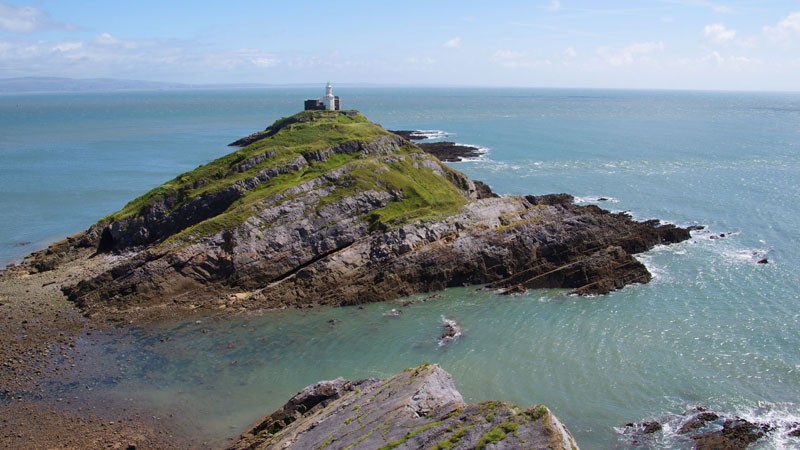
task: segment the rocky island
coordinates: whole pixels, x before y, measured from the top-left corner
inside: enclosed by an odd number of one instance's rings
[[[407,140],[369,121],[357,111],[306,111],[278,121],[264,131],[238,142],[246,147],[182,175],[143,195],[85,231],[28,258],[22,265],[34,271],[52,270],[64,261],[80,257],[116,255],[112,265],[100,273],[64,286],[64,291],[86,314],[122,318],[187,309],[229,307],[255,309],[318,305],[349,305],[379,301],[461,285],[484,285],[510,293],[533,288],[567,288],[578,294],[603,294],[632,283],[645,283],[651,278],[646,268],[632,256],[655,246],[689,239],[689,230],[656,221],[638,222],[623,213],[611,213],[594,206],[576,206],[568,194],[497,197]]]
[[[36,377],[20,378],[20,374],[41,370],[42,361],[53,357],[54,347],[68,354],[74,336],[105,320],[131,322],[183,316],[193,310],[228,311],[357,304],[380,301],[457,286],[480,285],[509,295],[534,288],[564,288],[577,295],[603,294],[633,283],[647,283],[652,275],[632,256],[658,245],[688,240],[690,230],[654,221],[636,222],[626,213],[612,213],[595,206],[577,206],[568,194],[497,197],[488,187],[451,168],[410,141],[371,122],[357,111],[307,111],[279,120],[266,129],[234,143],[242,148],[164,183],[87,229],[36,253],[0,273],[0,306],[9,309],[8,320],[20,324],[3,335],[3,399],[17,399],[23,404]],[[544,415],[500,405],[502,422],[464,418],[460,425],[474,427],[461,433],[439,427],[473,408],[453,399],[449,411],[431,410],[407,423],[434,442],[461,439],[475,444],[489,433],[529,439],[527,426],[542,427]],[[286,433],[309,435],[318,422],[303,410],[292,416],[309,427],[305,431],[294,428]],[[383,433],[407,448],[414,448],[405,428],[401,432],[388,425]],[[53,414],[31,407],[27,424],[34,427]],[[102,443],[107,427],[92,420],[82,428],[91,429]],[[4,443],[12,446],[26,442],[23,432],[6,434]],[[437,367],[417,370],[422,379],[445,377]],[[273,439],[256,426],[248,439]],[[382,389],[374,379],[357,390]],[[170,446],[153,432],[147,442]],[[349,402],[360,401],[353,391],[341,397]],[[19,421],[19,416],[6,411],[3,420]],[[388,413],[381,420],[390,425],[395,416]],[[86,317],[79,319],[66,299]],[[120,436],[140,435],[121,428]],[[60,447],[59,431],[49,430]]]

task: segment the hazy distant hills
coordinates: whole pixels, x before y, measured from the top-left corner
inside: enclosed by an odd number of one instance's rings
[[[159,90],[192,89],[239,88],[253,88],[270,86],[265,84],[193,84],[115,79],[106,78],[88,79],[77,79],[61,77],[20,77],[16,78],[0,78],[0,94],[48,92],[105,92],[135,90]]]
[[[114,79],[108,78],[80,79],[61,77],[18,77],[16,78],[0,78],[0,94],[64,92],[97,92],[171,90],[192,89],[233,89],[256,88],[307,88],[320,89],[324,84],[324,80],[317,83],[282,83],[278,84],[256,83],[235,83],[201,84]],[[383,85],[363,82],[355,83],[337,83],[336,87],[391,87],[396,86],[389,84]]]
[[[57,77],[22,77],[14,78],[0,79],[0,93],[60,92],[94,92],[128,90],[184,89],[194,87],[188,84],[112,79],[101,78],[95,79],[77,79]]]

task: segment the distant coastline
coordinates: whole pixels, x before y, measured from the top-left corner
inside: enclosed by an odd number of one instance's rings
[[[297,87],[312,86],[311,84],[283,85],[275,85],[260,83],[241,83],[199,84],[105,78],[80,79],[61,77],[16,77],[12,78],[0,78],[0,95],[7,94],[65,93],[88,93],[138,91],[158,91],[231,89],[277,88],[290,86]]]

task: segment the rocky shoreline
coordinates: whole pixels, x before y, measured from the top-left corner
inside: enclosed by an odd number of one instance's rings
[[[64,264],[57,270],[34,273],[16,267],[0,270],[0,448],[17,449],[71,448],[78,449],[112,448],[121,449],[150,448],[204,448],[202,443],[176,434],[177,427],[167,419],[153,417],[152,412],[126,405],[97,405],[73,394],[53,395],[58,385],[68,387],[86,378],[79,368],[86,357],[76,345],[79,338],[106,327],[106,323],[89,320],[63,294],[60,287],[70,279],[84,277],[101,270],[106,264],[102,258],[88,260],[91,252],[87,250],[79,260]]]

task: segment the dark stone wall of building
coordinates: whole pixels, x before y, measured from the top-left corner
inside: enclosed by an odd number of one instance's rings
[[[324,110],[325,108],[324,104],[321,100],[317,99],[309,99],[304,101],[304,110]],[[334,97],[335,101],[335,110],[341,110],[340,103],[340,98],[337,96]]]

